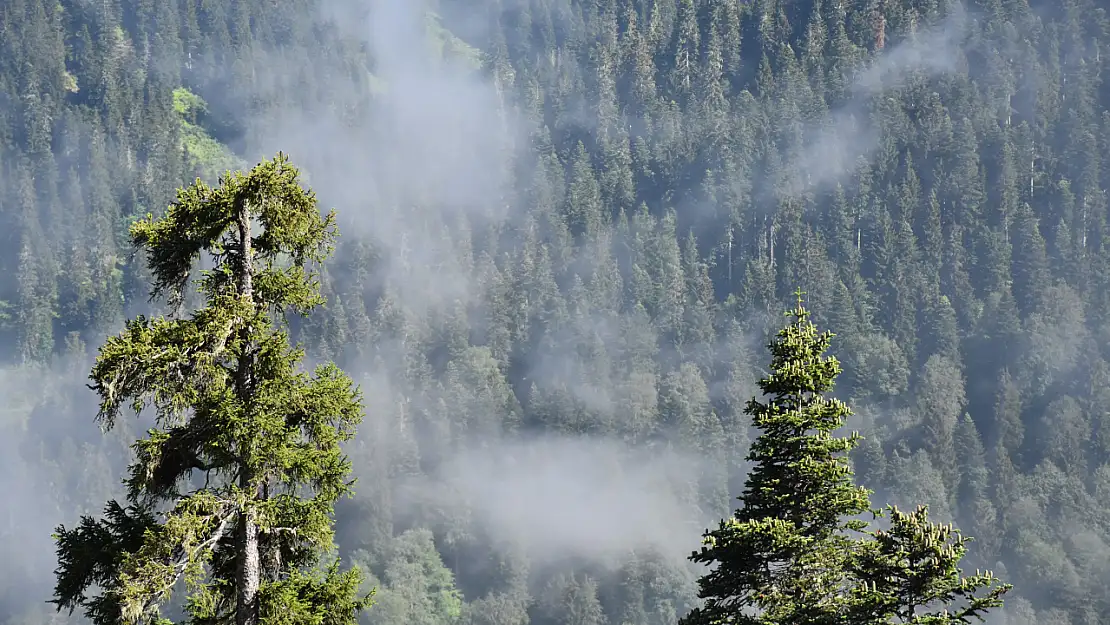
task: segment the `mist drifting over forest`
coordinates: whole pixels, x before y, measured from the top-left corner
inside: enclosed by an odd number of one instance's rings
[[[664,0],[337,0],[176,2],[11,0],[0,8],[0,486],[5,507],[0,518],[0,618],[6,624],[83,620],[50,607],[56,561],[51,532],[119,495],[131,443],[147,425],[140,416],[103,435],[95,424],[96,398],[84,385],[98,346],[133,314],[166,311],[147,297],[151,274],[126,239],[126,224],[168,205],[177,187],[284,152],[301,168],[324,208],[335,207],[342,237],[320,280],[328,305],[292,326],[313,362],[335,361],[356,379],[366,396],[366,418],[348,449],[359,483],[336,513],[339,554],[367,571],[379,602],[361,617],[365,623],[672,625],[696,603],[698,567],[684,561],[705,529],[730,512],[743,486],[752,425],[744,410],[770,360],[764,346],[799,287],[845,368],[835,390],[856,412],[847,425],[867,438],[852,457],[857,481],[875,490],[874,502],[921,503],[975,537],[967,567],[989,567],[1015,586],[997,623],[1088,624],[1110,619],[1110,350],[1110,230],[1110,92],[1104,84],[1110,23],[1096,1]]]

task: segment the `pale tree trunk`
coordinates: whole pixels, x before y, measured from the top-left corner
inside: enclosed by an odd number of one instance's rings
[[[238,224],[241,252],[239,272],[239,294],[253,298],[253,286],[252,282],[253,276],[251,230],[249,209],[245,201],[240,204],[238,211]]]
[[[281,568],[281,534],[271,532],[262,536],[260,540],[260,552],[262,576],[266,581],[275,581],[279,579]],[[262,499],[268,499],[270,494],[270,480],[268,479],[262,484]]]
[[[258,625],[258,596],[261,568],[259,548],[259,532],[254,511],[248,509],[240,512],[238,544],[238,557],[236,581],[238,590],[236,610],[236,625]],[[253,299],[253,277],[250,216],[247,204],[243,201],[238,208],[238,224],[240,244],[239,295]],[[251,346],[246,344],[239,362],[237,386],[241,399],[246,400],[251,392],[251,381],[252,359],[250,353]],[[245,490],[251,489],[254,478],[249,467],[240,467],[239,484]]]
[[[243,512],[241,516],[241,524],[239,530],[239,546],[240,550],[237,574],[238,595],[236,610],[236,625],[258,625],[258,606],[257,599],[260,583],[260,568],[258,527],[252,512]]]

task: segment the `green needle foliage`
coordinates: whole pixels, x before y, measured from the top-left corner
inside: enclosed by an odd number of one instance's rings
[[[246,173],[229,173],[215,189],[198,180],[179,194],[163,217],[142,219],[131,227],[132,242],[144,248],[155,278],[152,293],[180,306],[190,275],[203,253],[211,257],[213,268],[202,272],[198,285],[206,304],[186,317],[136,318],[101,347],[89,385],[100,395],[99,423],[110,429],[123,409],[155,411],[156,427],[134,445],[135,458],[127,479],[127,505],[109,501],[102,519],[83,517],[76,529],[57,528],[58,567],[54,601],[59,610],[80,608],[97,625],[165,622],[159,610],[181,579],[190,593],[185,606],[188,622],[200,625],[221,624],[350,625],[371,598],[357,594],[361,581],[357,571],[343,572],[321,557],[333,547],[333,504],[351,489],[350,464],[339,448],[362,419],[361,391],[334,365],[322,365],[309,375],[298,368],[304,355],[278,322],[289,309],[302,315],[323,302],[310,266],[325,260],[336,234],[334,214],[320,215],[314,194],[300,186],[298,170],[281,153]]]
[[[839,455],[857,445],[858,436],[838,438],[831,435],[851,412],[843,402],[821,395],[831,390],[840,366],[835,358],[823,356],[832,334],[817,332],[799,298],[796,308],[788,313],[794,318],[769,345],[772,354],[771,373],[758,384],[771,399],[767,404],[752,398],[745,409],[761,433],[753,443],[748,458],[754,465],[740,500],[745,504],[715,530],[706,534],[702,549],[690,557],[694,562],[718,565],[700,580],[700,597],[707,600],[704,606],[691,612],[684,621],[687,625],[706,625],[718,623],[782,624],[831,623],[830,617],[841,612],[848,537],[839,530],[865,528],[864,522],[841,520],[869,510],[867,491],[853,484],[847,460]]]
[[[901,623],[917,625],[952,625],[970,623],[974,619],[982,620],[987,610],[1002,606],[1001,596],[1010,589],[1011,585],[999,584],[991,572],[977,572],[974,576],[964,577],[959,570],[959,562],[966,553],[969,540],[951,526],[932,523],[928,519],[926,507],[922,506],[907,514],[892,506],[889,508],[891,525],[890,529],[872,531],[873,540],[861,544],[853,566],[859,585],[855,588],[850,622],[872,624]]]
[[[964,540],[949,527],[929,523],[924,508],[907,516],[892,508],[892,530],[868,532],[868,523],[857,517],[870,510],[869,491],[854,484],[853,473],[845,455],[859,443],[860,435],[833,436],[852,412],[843,401],[827,397],[841,368],[835,357],[824,356],[833,334],[816,330],[798,292],[798,305],[786,314],[792,319],[768,346],[772,354],[771,373],[759,382],[768,403],[753,398],[745,409],[760,432],[747,457],[754,465],[740,499],[743,505],[714,531],[706,531],[703,547],[690,558],[713,568],[699,580],[700,596],[706,602],[682,620],[683,625],[743,624],[748,625],[874,625],[889,623],[945,624],[962,622],[1000,604],[1008,586],[998,586],[979,598],[975,593],[995,582],[990,573],[961,578],[958,565],[965,552]],[[942,611],[930,617],[918,614],[923,607],[940,604]],[[963,600],[963,607],[944,613],[944,607]]]

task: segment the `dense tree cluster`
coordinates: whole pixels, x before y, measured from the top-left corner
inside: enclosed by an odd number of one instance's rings
[[[411,504],[404,485],[440,473],[455,451],[537,436],[589,437],[705,460],[706,470],[674,490],[707,522],[727,516],[747,480],[754,423],[745,409],[764,374],[760,344],[779,327],[778,312],[799,286],[845,368],[835,396],[853,405],[864,440],[851,454],[856,476],[879,503],[930,504],[930,514],[975,536],[964,565],[991,568],[1014,586],[1002,617],[1009,623],[1092,624],[1110,611],[1110,351],[1110,237],[1110,91],[1103,83],[1110,21],[1096,0],[750,0],[439,0],[431,30],[444,55],[481,59],[475,74],[530,131],[528,144],[507,157],[500,192],[468,211],[447,211],[420,199],[380,197],[426,252],[413,261],[352,227],[319,279],[328,307],[291,328],[313,359],[334,361],[366,387],[368,424],[347,448],[360,479],[355,498],[338,506],[337,540],[343,559],[359,566],[379,593],[365,623],[670,625],[697,605],[699,569],[645,549],[606,562],[540,559],[460,505]],[[123,423],[105,438],[91,424],[87,348],[150,307],[145,297],[154,277],[129,247],[128,226],[149,211],[160,216],[180,186],[251,158],[289,111],[310,111],[358,130],[376,111],[378,60],[330,1],[7,0],[0,5],[0,327],[5,361],[0,427],[13,492],[50,493],[35,506],[0,515],[0,553],[26,563],[27,518],[71,522],[116,495],[137,425]],[[0,617],[14,625],[47,620],[48,579],[35,589],[20,569],[0,572]],[[466,280],[466,296],[410,297],[429,271]],[[327,204],[342,190],[325,182],[332,163],[294,154]],[[340,221],[363,209],[343,198]]]

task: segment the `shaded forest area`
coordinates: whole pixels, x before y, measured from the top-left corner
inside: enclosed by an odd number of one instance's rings
[[[845,367],[836,392],[858,412],[850,425],[867,436],[852,462],[876,503],[930,503],[932,515],[975,536],[968,560],[1015,584],[998,623],[1095,624],[1110,613],[1110,230],[1110,88],[1103,84],[1110,21],[1095,0],[1032,1],[834,0],[440,0],[426,6],[394,0],[5,1],[0,7],[0,395],[0,557],[0,619],[12,625],[73,620],[47,606],[54,564],[49,531],[117,495],[136,419],[103,437],[92,420],[96,404],[85,385],[92,349],[148,304],[149,273],[126,242],[129,223],[170,203],[175,188],[282,148],[298,162],[324,205],[337,207],[344,237],[321,279],[328,309],[293,325],[313,360],[334,360],[363,385],[368,415],[349,451],[359,478],[354,499],[338,504],[338,548],[380,591],[364,623],[670,625],[695,605],[697,569],[685,561],[701,530],[728,513],[744,481],[751,429],[743,410],[766,366],[764,345],[799,286]]]

